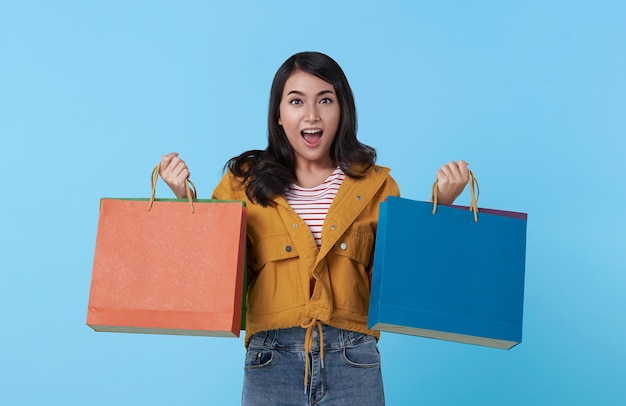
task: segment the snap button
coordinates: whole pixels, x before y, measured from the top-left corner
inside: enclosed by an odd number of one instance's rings
[[[316,338],[318,337],[318,332],[314,330],[312,334],[313,337]]]
[[[340,245],[340,247],[342,250],[346,250],[347,248],[347,244],[344,242],[343,241]]]
[[[377,172],[378,172],[382,169],[380,167],[376,167],[375,170]]]
[[[356,198],[358,200],[362,200],[362,196],[361,195],[357,195]]]
[[[292,228],[297,228],[297,224],[295,222],[293,225],[292,223]]]
[[[336,225],[332,225],[331,228],[331,230],[336,230],[337,228],[337,226]]]
[[[285,247],[286,252],[290,252],[292,251],[292,247],[288,245]]]

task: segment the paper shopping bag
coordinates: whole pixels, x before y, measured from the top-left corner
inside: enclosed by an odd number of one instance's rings
[[[407,334],[498,348],[509,349],[522,341],[522,329],[527,214],[523,213],[479,209],[477,222],[464,206],[439,206],[433,215],[433,203],[390,197],[381,204],[377,230],[368,321],[369,328],[384,331]]]
[[[101,200],[88,310],[87,324],[97,331],[186,335],[238,337],[242,326],[242,312],[244,273],[246,210],[244,202],[235,201],[197,200],[191,202],[175,199],[155,199],[148,211],[149,199],[113,199],[105,198]]]

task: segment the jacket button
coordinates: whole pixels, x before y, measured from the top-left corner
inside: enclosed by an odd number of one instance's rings
[[[286,252],[290,252],[292,251],[292,247],[288,245],[285,247]]]
[[[337,226],[336,225],[332,225],[331,228],[331,230],[336,230],[337,228]]]
[[[297,228],[297,224],[295,222],[293,225],[292,223],[292,228]]]
[[[356,198],[358,200],[362,200],[362,196],[361,195],[357,195]]]
[[[340,245],[340,247],[342,250],[346,250],[347,248],[347,244],[344,242],[343,241]]]

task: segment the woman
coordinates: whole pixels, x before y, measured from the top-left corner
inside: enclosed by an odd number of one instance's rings
[[[379,203],[389,196],[399,196],[399,190],[388,169],[375,164],[376,154],[374,149],[359,142],[356,137],[357,121],[352,91],[340,66],[331,58],[321,53],[305,52],[291,56],[277,71],[271,88],[268,121],[268,147],[264,150],[251,150],[229,160],[226,173],[214,191],[213,199],[244,200],[248,208],[248,303],[245,344],[247,348],[243,393],[243,405],[280,405],[339,404],[384,405],[383,385],[377,343],[380,333],[366,328],[374,243]],[[451,204],[462,191],[468,180],[467,163],[460,161],[444,165],[437,173],[439,203]],[[190,171],[175,152],[162,157],[161,176],[179,199],[186,196],[185,183]]]

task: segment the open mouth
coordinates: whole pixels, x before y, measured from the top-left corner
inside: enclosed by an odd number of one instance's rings
[[[305,142],[308,146],[313,147],[319,145],[321,141],[321,139],[323,132],[321,129],[306,129],[300,132]]]

